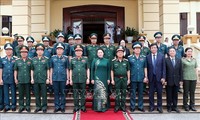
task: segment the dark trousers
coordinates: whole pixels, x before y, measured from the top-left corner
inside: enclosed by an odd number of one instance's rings
[[[3,96],[4,98],[3,91],[3,85],[0,85],[0,109],[2,110],[4,107],[4,101]]]
[[[20,83],[18,84],[19,98],[19,109],[24,109],[25,106],[27,109],[30,109],[30,83]],[[26,95],[26,105],[24,106],[24,98]]]
[[[5,108],[8,109],[13,108],[11,109],[16,108],[16,88],[15,83],[11,84],[4,84],[4,88],[3,86],[4,90],[4,100]],[[9,91],[11,91],[11,97],[12,101],[11,99],[12,105],[11,107],[10,105],[10,101],[9,96],[10,98]]]
[[[172,86],[168,86],[166,87],[167,95],[167,109],[173,108],[172,109],[178,108],[177,107],[178,94],[179,86],[174,86],[176,85]]]
[[[116,95],[115,104],[115,108],[118,109],[121,107],[121,108],[125,109],[126,97],[127,82],[127,78],[116,78],[115,76],[115,85]]]
[[[47,109],[47,92],[46,83],[34,83],[34,89],[36,100],[36,109],[41,109],[42,107],[42,110]],[[41,103],[41,96],[42,98],[42,106]]]
[[[136,90],[138,90],[138,108],[143,109],[143,87],[144,83],[142,82],[131,82],[131,94],[130,99],[131,109],[135,109],[136,99]]]
[[[190,107],[194,107],[195,103],[195,94],[196,84],[196,80],[183,80],[183,105],[185,108],[188,107],[188,93],[190,96]]]
[[[86,95],[86,83],[73,83],[73,90],[74,104],[75,109],[85,109],[86,98],[85,93]],[[79,100],[81,104],[79,106]]]
[[[160,108],[162,107],[162,88],[163,90],[162,83],[161,82],[156,80],[156,76],[154,74],[153,79],[150,83],[149,81],[149,98],[150,108],[154,108],[154,98],[155,88],[157,92],[157,107]]]
[[[66,81],[53,81],[54,96],[54,99],[55,109],[65,109],[66,100],[65,97],[65,91]]]

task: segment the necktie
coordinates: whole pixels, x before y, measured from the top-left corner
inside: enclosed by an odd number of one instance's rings
[[[153,74],[156,75],[156,55],[154,53],[153,58]]]
[[[175,59],[172,59],[172,62],[174,68],[175,66]]]

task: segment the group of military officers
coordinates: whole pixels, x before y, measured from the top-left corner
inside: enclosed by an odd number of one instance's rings
[[[57,37],[58,42],[53,45],[53,47],[49,46],[50,38],[46,37],[46,36],[42,38],[42,42],[34,46],[34,38],[30,36],[26,38],[27,46],[23,44],[25,40],[23,36],[17,36],[16,40],[18,44],[16,47],[9,43],[5,44],[4,48],[7,56],[0,58],[0,110],[9,111],[9,110],[16,111],[16,85],[19,93],[19,108],[18,112],[20,113],[25,110],[30,113],[30,86],[33,85],[35,98],[36,98],[36,108],[34,112],[36,113],[40,111],[47,112],[47,86],[49,91],[54,92],[54,101],[55,107],[54,112],[60,111],[64,113],[66,100],[65,93],[66,85],[71,85],[73,88],[74,103],[75,107],[74,112],[80,110],[86,113],[85,102],[86,84],[88,84],[90,89],[92,89],[90,73],[90,67],[93,60],[98,57],[96,51],[100,48],[104,50],[104,57],[110,61],[111,69],[111,78],[110,82],[116,91],[115,112],[120,111],[118,110],[126,111],[125,106],[127,85],[131,84],[131,111],[135,111],[136,97],[136,90],[138,90],[138,110],[143,111],[144,113],[143,100],[143,92],[146,88],[145,86],[148,82],[146,56],[151,53],[150,49],[144,45],[146,38],[145,36],[139,36],[136,43],[135,41],[132,46],[134,53],[127,58],[124,58],[125,50],[125,46],[120,45],[116,47],[110,44],[111,35],[108,33],[103,34],[104,44],[100,46],[96,44],[98,37],[96,33],[92,33],[89,37],[92,43],[84,47],[82,43],[82,37],[80,34],[72,35],[68,35],[67,39],[68,43],[64,43],[65,39],[64,33],[60,32]],[[157,31],[154,35],[158,49],[158,53],[165,55],[167,55],[168,49],[165,45],[161,43],[162,37],[162,33]],[[174,35],[172,38],[174,44],[171,47],[175,48],[177,57],[182,57],[184,52],[182,46],[177,45],[180,39],[180,35]],[[11,89],[11,104],[10,101],[9,92]],[[24,100],[26,100],[26,104],[24,104]]]

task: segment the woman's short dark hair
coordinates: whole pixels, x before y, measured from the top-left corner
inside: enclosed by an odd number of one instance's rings
[[[97,49],[96,52],[96,53],[100,50],[102,50],[104,54],[105,52],[104,51],[103,48],[102,48],[101,47]]]

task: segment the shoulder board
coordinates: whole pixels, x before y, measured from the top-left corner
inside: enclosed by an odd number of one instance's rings
[[[100,45],[100,47],[104,47],[106,45]]]
[[[129,60],[124,58],[125,61],[127,61]]]
[[[57,55],[52,55],[52,57],[55,57]]]
[[[20,59],[16,56],[13,56],[13,58],[17,59],[15,60]]]
[[[44,56],[45,59],[50,59],[48,57]]]
[[[141,55],[141,57],[147,57],[145,55]]]
[[[89,57],[86,56],[84,56],[82,57],[87,59]]]
[[[127,57],[132,57],[134,55],[130,55]]]
[[[73,57],[70,59],[75,59],[77,57]]]
[[[114,61],[117,59],[115,58],[113,59],[111,60]]]
[[[82,44],[83,48],[84,47],[86,46]]]

